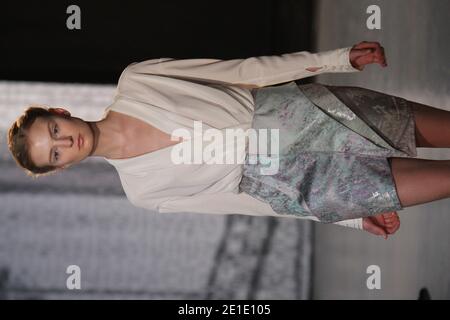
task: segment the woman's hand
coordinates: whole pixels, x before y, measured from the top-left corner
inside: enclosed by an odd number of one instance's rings
[[[385,68],[387,66],[386,59],[383,47],[377,42],[371,42],[363,41],[358,44],[353,46],[350,52],[350,62],[354,68],[358,69],[358,70],[362,71],[366,65],[373,63],[378,63]]]
[[[400,225],[400,220],[398,215],[395,211],[393,212],[383,213],[363,218],[363,229],[370,233],[377,235],[382,235],[386,240],[389,234],[393,234],[399,229]]]

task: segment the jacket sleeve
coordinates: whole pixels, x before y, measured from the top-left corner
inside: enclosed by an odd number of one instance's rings
[[[363,218],[357,218],[355,219],[351,219],[339,221],[334,223],[334,224],[346,227],[349,227],[361,230],[363,230],[363,224],[362,226]]]
[[[317,53],[312,53],[305,51],[296,52],[279,55],[250,57],[242,59],[221,60],[208,58],[190,59],[183,59],[163,58],[147,60],[142,62],[134,62],[127,67],[124,72],[131,72],[135,74],[147,74],[167,76],[195,80],[200,80],[216,83],[241,86],[249,88],[268,86],[326,73],[349,72],[357,72],[361,71],[352,66],[349,60],[349,53],[352,47],[348,47]]]
[[[163,199],[155,199],[147,198],[133,199],[133,204],[137,206],[153,210],[162,213],[192,213],[215,214],[239,214],[257,216],[270,216],[312,220],[318,222],[320,222],[316,216],[303,216],[281,215],[273,211],[270,205],[255,198],[243,192],[239,193],[225,192],[227,193],[201,194],[193,196],[179,196],[167,197]],[[359,229],[362,229],[362,218],[339,221],[333,224]]]

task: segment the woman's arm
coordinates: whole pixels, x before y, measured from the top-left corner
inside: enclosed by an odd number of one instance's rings
[[[324,52],[312,53],[305,51],[268,56],[251,57],[243,59],[222,60],[205,58],[197,59],[179,59],[167,58],[153,59],[129,65],[124,71],[133,74],[144,74],[158,75],[196,80],[205,80],[209,82],[242,86],[247,88],[268,86],[326,73],[349,72],[356,72],[361,71],[354,67],[350,61],[350,51],[355,49],[349,47]]]
[[[143,208],[162,213],[175,213],[179,212],[186,213],[219,214],[239,214],[255,216],[270,216],[299,219],[306,219],[320,222],[318,218],[314,216],[303,216],[281,215],[272,210],[270,205],[255,198],[243,192],[240,193],[226,192],[225,193],[203,194],[199,194],[192,196],[176,196],[160,198],[146,197],[142,196],[136,197],[132,197],[128,196],[128,198],[133,205]],[[334,224],[363,230],[361,218],[338,221]]]
[[[255,198],[243,192],[239,193],[227,192],[225,193],[203,194],[191,196],[178,196],[170,197],[158,202],[157,211],[163,213],[185,212],[209,214],[240,214],[258,216],[273,216],[277,217],[312,220],[319,223],[321,221],[314,215],[306,216],[282,215],[273,210],[270,205]],[[388,234],[392,234],[396,232],[400,225],[399,218],[396,212],[382,213],[368,217],[343,220],[332,224],[366,231],[375,235],[380,235],[386,238]],[[145,201],[140,204],[145,205]]]
[[[270,205],[255,198],[243,192],[240,193],[228,192],[208,194],[199,194],[191,196],[177,196],[155,197],[144,195],[133,195],[125,189],[128,200],[134,205],[154,212],[165,213],[191,213],[214,214],[239,214],[255,216],[270,216],[287,218],[312,220],[316,222],[321,222],[316,216],[305,216],[283,215],[277,213],[272,209]],[[386,236],[395,233],[400,226],[399,218],[397,212],[388,212],[362,218],[343,220],[332,224],[366,231],[372,234]]]

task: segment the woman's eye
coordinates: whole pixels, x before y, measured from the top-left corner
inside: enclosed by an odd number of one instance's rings
[[[58,131],[57,126],[55,126],[54,129],[54,130],[55,135]]]
[[[58,160],[58,156],[59,154],[56,150],[54,154],[55,160]]]

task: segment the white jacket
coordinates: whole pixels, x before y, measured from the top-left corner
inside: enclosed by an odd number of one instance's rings
[[[264,87],[329,72],[359,72],[349,62],[350,47],[315,54],[303,51],[280,55],[252,57],[244,59],[221,60],[217,59],[183,59],[161,58],[130,64],[121,74],[113,104],[106,108],[104,116],[111,110],[133,116],[171,135],[174,129],[183,128],[193,134],[193,120],[202,121],[203,129],[215,128],[221,130],[228,128],[251,128],[254,106],[254,100],[250,90],[253,87]],[[125,193],[130,202],[136,206],[163,213],[168,212],[187,212],[213,214],[238,214],[281,217],[268,204],[260,201],[243,192],[239,193],[239,183],[242,176],[243,164],[174,164],[170,159],[174,145],[136,157],[121,159],[105,159],[117,169]],[[336,224],[362,229],[362,218],[337,222]],[[306,218],[318,221],[317,217],[311,216]],[[317,71],[308,71],[307,68],[317,68]],[[288,215],[282,217],[303,218]],[[245,151],[238,156],[245,157]]]

